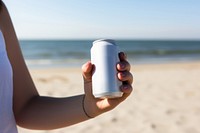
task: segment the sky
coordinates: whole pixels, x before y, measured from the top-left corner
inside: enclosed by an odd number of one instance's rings
[[[200,40],[200,0],[128,0],[4,0],[5,3],[10,13],[17,35],[19,39],[94,39],[101,38],[124,39],[184,39],[188,40],[195,39]]]

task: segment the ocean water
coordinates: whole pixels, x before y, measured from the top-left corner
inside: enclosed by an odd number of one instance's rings
[[[29,68],[30,67],[75,67],[73,66],[81,67],[86,61],[90,60],[90,49],[94,40],[20,40],[20,43],[24,57]],[[200,60],[200,41],[171,41],[165,40],[167,41],[161,40],[163,41],[153,40],[115,40],[120,49],[120,51],[124,51],[127,55],[130,63],[134,64],[155,63],[180,62],[189,61]]]

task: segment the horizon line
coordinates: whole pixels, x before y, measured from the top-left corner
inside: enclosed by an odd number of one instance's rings
[[[118,40],[123,40],[121,41],[125,40],[126,42],[126,40],[129,41],[127,40],[142,41],[200,41],[200,38],[109,38],[107,39]],[[24,41],[28,40],[26,41],[32,40],[32,41],[36,40],[47,41],[47,40],[49,41],[53,40],[51,41],[64,40],[62,41],[67,40],[84,40],[82,41],[86,40],[84,41],[88,40],[92,40],[90,41],[94,40],[103,39],[101,38],[18,38],[19,41]]]

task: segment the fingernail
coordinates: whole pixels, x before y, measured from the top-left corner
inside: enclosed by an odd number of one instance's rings
[[[120,64],[120,68],[123,69],[125,68],[125,65],[124,64]]]
[[[124,77],[127,75],[123,73],[122,74],[121,72],[121,76]]]
[[[128,88],[128,86],[126,85],[122,88],[125,90],[129,89]]]

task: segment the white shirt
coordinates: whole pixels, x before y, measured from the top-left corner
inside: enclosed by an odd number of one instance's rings
[[[13,112],[13,77],[12,68],[7,55],[5,42],[4,39],[2,32],[0,30],[0,133],[17,133],[16,123],[15,120]]]

